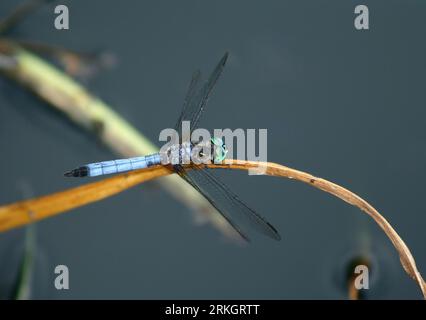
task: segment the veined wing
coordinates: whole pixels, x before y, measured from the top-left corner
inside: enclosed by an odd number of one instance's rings
[[[240,200],[237,195],[233,192],[207,169],[203,168],[187,170],[181,165],[176,165],[175,169],[179,175],[202,194],[222,215],[227,221],[245,240],[249,241],[249,238],[246,234],[245,230],[241,227],[244,223],[247,224],[263,234],[280,241],[281,237],[276,229],[263,217]]]
[[[224,55],[204,85],[200,84],[201,73],[197,70],[193,75],[184,102],[183,108],[175,127],[176,131],[180,132],[180,129],[182,121],[190,121],[191,125],[191,131],[197,128],[200,117],[206,106],[208,99],[222,72],[228,57],[228,52]]]

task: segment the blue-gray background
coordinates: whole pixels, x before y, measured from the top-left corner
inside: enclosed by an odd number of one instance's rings
[[[370,8],[370,31],[356,31],[353,24],[356,1],[109,1],[65,1],[70,10],[70,31],[59,31],[53,28],[53,6],[44,7],[20,25],[10,36],[31,39],[85,51],[104,49],[115,53],[119,61],[114,69],[101,73],[87,84],[88,88],[107,102],[152,140],[157,141],[160,130],[175,124],[191,73],[196,68],[209,72],[227,49],[230,53],[229,61],[201,123],[208,128],[268,128],[268,159],[329,179],[349,188],[371,202],[390,221],[412,250],[420,270],[426,273],[424,182],[426,178],[426,128],[425,123],[426,89],[426,3],[422,1],[361,1]],[[38,251],[33,298],[326,298],[346,298],[337,281],[345,260],[366,243],[370,244],[377,268],[369,294],[371,298],[421,298],[419,290],[403,271],[391,243],[369,217],[338,199],[302,184],[270,177],[250,177],[243,173],[226,171],[222,176],[227,183],[280,230],[284,240],[277,242],[255,235],[252,245],[244,247],[234,245],[209,226],[195,226],[187,208],[152,183],[140,186],[108,199],[41,222],[37,224]],[[0,144],[1,156],[0,203],[18,201],[27,194],[42,195],[83,183],[63,178],[62,172],[79,164],[115,157],[111,153],[30,94],[5,79],[0,79]],[[14,278],[24,232],[20,229],[0,235],[0,278],[3,288]],[[53,288],[54,266],[64,264],[70,268],[70,291],[58,291]],[[3,0],[0,4],[0,16],[6,15],[19,1]]]

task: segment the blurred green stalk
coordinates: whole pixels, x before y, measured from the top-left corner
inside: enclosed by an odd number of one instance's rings
[[[36,253],[36,225],[30,225],[25,228],[25,240],[24,251],[21,263],[19,267],[19,272],[18,276],[12,295],[12,299],[21,300],[27,300],[31,298],[31,292],[33,276],[34,269],[35,265]]]

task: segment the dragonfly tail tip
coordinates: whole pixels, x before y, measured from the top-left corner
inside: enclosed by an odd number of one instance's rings
[[[89,169],[87,166],[83,166],[78,168],[65,172],[64,175],[64,176],[69,177],[84,177],[89,176]]]
[[[74,170],[70,170],[72,171],[68,171],[64,173],[65,178],[66,177],[70,177],[74,176]]]
[[[84,177],[88,176],[89,172],[87,166],[83,166],[76,169],[71,170],[64,173],[64,176],[69,177]]]

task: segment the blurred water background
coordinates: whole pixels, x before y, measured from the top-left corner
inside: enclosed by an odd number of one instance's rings
[[[84,51],[107,50],[117,55],[117,65],[84,83],[90,90],[110,104],[148,137],[157,143],[160,130],[175,125],[192,71],[200,67],[207,74],[227,49],[230,53],[230,59],[200,124],[208,128],[268,128],[268,160],[300,169],[341,184],[371,202],[393,225],[411,249],[421,272],[426,273],[424,182],[426,178],[425,76],[426,72],[426,4],[422,1],[364,1],[370,8],[370,31],[356,31],[353,25],[355,1],[128,1],[122,2],[93,0],[89,1],[63,1],[70,9],[70,31],[58,31],[53,27],[54,14],[52,5],[43,8],[19,25],[9,36],[35,40]],[[403,271],[391,243],[369,217],[339,200],[300,183],[263,176],[249,176],[243,172],[218,173],[228,185],[279,229],[284,240],[278,243],[253,233],[253,242],[245,248],[235,245],[209,226],[197,226],[187,208],[173,199],[154,183],[144,184],[112,198],[37,223],[37,255],[32,298],[231,298],[314,299],[347,298],[338,281],[345,261],[365,247],[375,259],[378,279],[367,293],[370,298],[422,298],[419,290]],[[11,82],[0,78],[0,145],[1,155],[0,204],[23,199],[22,180],[38,196],[75,186],[88,181],[64,179],[63,172],[80,164],[113,158],[113,154],[32,95]],[[0,234],[0,287],[7,291],[15,275],[22,251],[25,228]],[[70,290],[57,291],[54,287],[54,266],[66,264],[70,271]],[[17,1],[1,0],[0,15],[4,16],[16,5]]]

